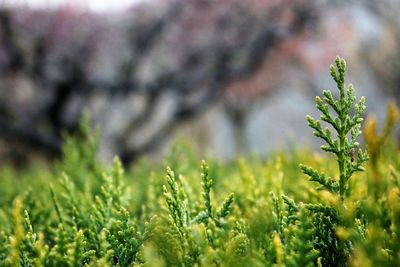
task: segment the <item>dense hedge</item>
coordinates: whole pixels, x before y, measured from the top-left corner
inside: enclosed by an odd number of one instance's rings
[[[165,159],[164,167],[144,161],[138,162],[125,173],[117,158],[111,168],[100,164],[96,159],[97,141],[85,130],[84,138],[66,138],[63,159],[50,168],[37,165],[21,171],[6,167],[0,168],[0,266],[128,266],[135,265],[158,266],[395,266],[400,260],[400,176],[400,151],[391,136],[397,117],[397,108],[390,104],[387,120],[381,134],[377,133],[375,119],[367,120],[364,138],[368,147],[370,160],[364,165],[365,171],[352,175],[341,191],[335,187],[336,178],[321,180],[321,176],[340,177],[339,159],[305,149],[296,148],[289,152],[276,153],[265,159],[254,157],[226,163],[211,159],[203,163],[184,145],[177,145]],[[357,164],[359,156],[343,155],[349,164]],[[320,177],[307,177],[313,169]]]

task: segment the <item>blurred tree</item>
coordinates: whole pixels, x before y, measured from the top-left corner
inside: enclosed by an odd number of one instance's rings
[[[236,93],[232,85],[256,77],[257,70],[271,60],[280,60],[271,53],[310,30],[318,22],[316,1],[298,0],[284,0],[280,1],[252,0],[247,1],[171,0],[167,1],[154,1],[134,7],[127,13],[115,15],[100,15],[65,7],[55,11],[18,9],[1,9],[0,15],[0,138],[36,147],[48,154],[56,156],[60,154],[61,136],[64,131],[73,132],[78,131],[81,114],[87,108],[91,114],[92,120],[102,128],[103,151],[105,155],[119,154],[124,162],[130,162],[140,155],[157,147],[172,130],[176,124],[200,114],[216,101],[224,97],[228,98],[227,107],[240,132],[245,120],[243,114],[247,103],[242,101],[242,95],[255,96],[269,90],[269,86],[258,86],[255,90]]]
[[[398,93],[400,89],[400,59],[398,51],[400,50],[400,19],[399,15],[400,9],[400,2],[395,0],[387,0],[377,1],[369,0],[362,3],[368,10],[377,17],[378,21],[382,24],[382,32],[380,33],[379,40],[375,42],[375,45],[370,44],[364,46],[361,52],[363,57],[372,68],[383,89],[389,91],[394,97],[395,95],[397,101],[400,101],[400,94]]]

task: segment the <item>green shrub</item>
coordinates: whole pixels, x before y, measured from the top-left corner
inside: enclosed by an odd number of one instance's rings
[[[369,132],[367,142],[373,151],[374,160],[368,163],[366,151],[359,149],[357,138],[361,132],[362,113],[365,109],[364,100],[356,104],[352,85],[346,88],[344,83],[345,61],[337,57],[336,68],[331,67],[331,74],[338,87],[338,100],[327,90],[322,98],[316,97],[316,106],[322,113],[321,122],[308,117],[308,123],[326,144],[321,148],[331,154],[324,155],[300,149],[272,154],[265,160],[255,157],[224,164],[212,158],[202,162],[185,146],[176,146],[165,159],[166,168],[141,160],[125,172],[117,158],[112,166],[102,164],[96,160],[97,141],[84,126],[81,137],[67,137],[62,160],[50,167],[34,166],[21,172],[6,166],[0,168],[0,266],[278,266],[395,266],[400,260],[400,202],[399,150],[391,138],[395,116],[389,114],[390,127],[385,127],[385,142],[374,143],[375,128]],[[331,129],[322,129],[322,123],[326,123]]]

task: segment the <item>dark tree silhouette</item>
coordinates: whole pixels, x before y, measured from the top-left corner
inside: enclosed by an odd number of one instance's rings
[[[245,1],[172,0],[155,2],[134,7],[127,13],[107,17],[63,7],[56,11],[17,9],[1,9],[0,17],[0,137],[6,140],[13,140],[34,147],[54,156],[60,155],[62,132],[78,132],[80,117],[85,108],[89,108],[94,122],[105,128],[118,123],[118,128],[107,131],[103,136],[108,144],[108,148],[121,156],[124,162],[129,163],[138,156],[158,146],[177,124],[200,114],[216,101],[227,95],[227,89],[232,84],[249,78],[270,58],[271,52],[282,44],[312,29],[318,22],[317,11],[320,7],[312,1],[263,1],[259,0]],[[111,122],[106,118],[114,118],[110,114],[125,104],[129,107],[121,108],[124,117]],[[19,88],[21,81],[26,81],[26,91]]]

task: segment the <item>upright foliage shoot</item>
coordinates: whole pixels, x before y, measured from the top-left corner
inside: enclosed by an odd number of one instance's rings
[[[342,201],[342,205],[328,204],[328,205],[321,203],[307,205],[314,219],[315,233],[315,247],[319,252],[321,256],[321,261],[324,266],[346,266],[353,246],[353,241],[347,238],[340,238],[338,235],[338,229],[344,229],[348,227],[352,229],[357,229],[358,218],[355,219],[353,214],[348,215],[345,199],[348,197],[349,185],[349,180],[355,172],[365,171],[362,165],[368,158],[367,152],[361,149],[357,139],[361,134],[361,124],[363,120],[362,116],[366,108],[365,103],[365,98],[362,96],[357,104],[352,83],[346,89],[345,80],[346,64],[343,58],[337,57],[335,61],[336,66],[330,65],[330,73],[337,86],[339,93],[339,98],[337,99],[333,96],[332,92],[328,90],[323,91],[324,98],[315,97],[316,107],[322,114],[319,121],[307,115],[308,124],[314,131],[314,135],[323,140],[326,144],[321,146],[322,150],[334,154],[338,165],[339,173],[338,179],[334,179],[306,165],[300,164],[301,171],[310,177],[310,181],[318,182],[322,188],[334,194],[339,196]],[[330,126],[322,129],[321,120]],[[331,133],[335,130],[335,134]]]
[[[318,95],[315,99],[316,107],[322,114],[319,121],[307,115],[308,125],[314,129],[314,135],[319,138],[323,139],[327,144],[320,147],[323,150],[335,154],[339,168],[339,179],[333,179],[305,165],[300,164],[300,167],[305,174],[309,176],[311,181],[317,182],[325,189],[333,193],[338,193],[343,199],[348,189],[348,181],[355,172],[364,170],[362,165],[368,158],[367,153],[360,148],[357,139],[361,134],[361,123],[363,120],[362,116],[366,108],[365,103],[365,99],[363,96],[356,105],[356,99],[352,83],[346,89],[345,82],[346,61],[338,56],[335,60],[336,66],[330,65],[330,73],[337,85],[339,92],[339,99],[335,99],[331,91],[327,90],[323,91],[324,98],[322,100]],[[332,136],[331,129],[328,127],[324,130],[321,125],[322,120],[332,127],[336,132],[336,137]],[[333,115],[331,111],[334,111]]]

